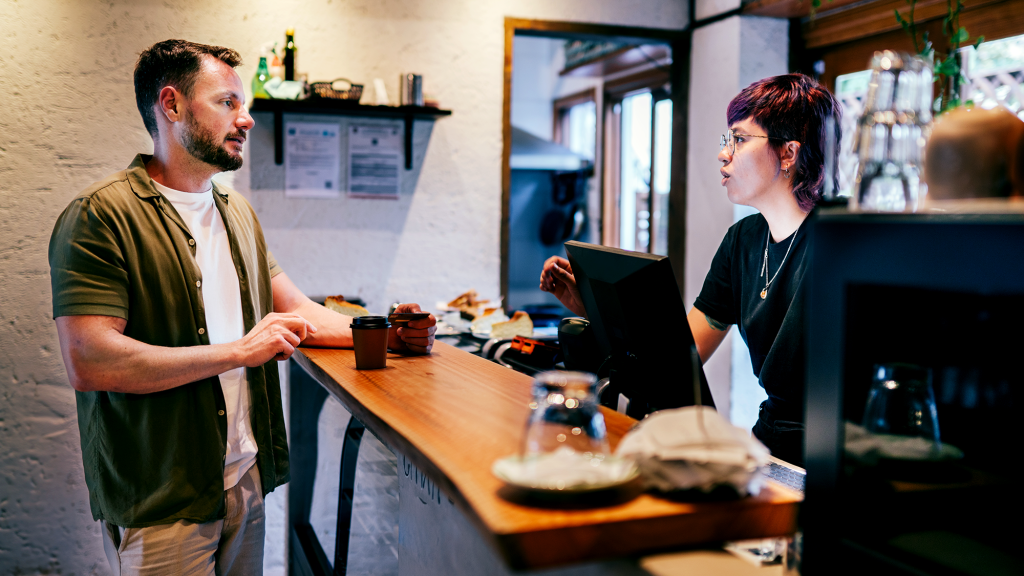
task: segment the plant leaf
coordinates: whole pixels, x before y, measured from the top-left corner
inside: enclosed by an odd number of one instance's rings
[[[941,62],[938,66],[936,72],[937,74],[941,74],[947,76],[952,76],[959,73],[959,67],[953,55],[951,55]]]
[[[985,39],[984,35],[978,37],[975,41],[973,45],[976,50]]]
[[[965,42],[969,40],[969,34],[965,27],[960,27],[956,35],[953,40],[956,44],[960,44]]]

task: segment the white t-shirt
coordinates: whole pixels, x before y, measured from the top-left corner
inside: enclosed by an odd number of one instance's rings
[[[184,221],[196,243],[195,257],[201,272],[202,281],[201,290],[205,308],[206,326],[210,343],[219,344],[237,341],[245,335],[240,289],[224,223],[214,201],[212,188],[200,193],[189,193],[171,189],[153,181],[154,187],[167,198]],[[245,368],[240,367],[219,375],[226,406],[227,428],[227,446],[224,465],[224,490],[234,486],[255,462],[257,450],[250,422],[250,398]]]

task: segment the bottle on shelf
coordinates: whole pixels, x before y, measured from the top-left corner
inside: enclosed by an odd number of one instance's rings
[[[275,41],[271,50],[272,57],[269,68],[271,78],[276,78],[280,80],[285,80],[285,71],[283,63],[279,55],[278,49],[278,45]]]
[[[294,37],[295,33],[293,28],[286,29],[286,42],[284,50],[284,56],[283,61],[285,72],[285,80],[291,81],[296,80],[296,70],[297,48],[295,44]]]
[[[267,62],[267,50],[265,46],[261,51],[261,54],[257,70],[252,80],[252,92],[253,98],[271,98],[264,87],[265,83],[270,79],[270,74]]]

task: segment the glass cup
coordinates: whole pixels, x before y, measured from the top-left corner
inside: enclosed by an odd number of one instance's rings
[[[533,401],[529,404],[532,410],[524,437],[522,454],[525,459],[556,453],[586,455],[602,458],[609,453],[603,416],[599,410],[596,395],[596,377],[591,373],[563,371],[549,371],[538,374],[533,383]]]
[[[921,181],[924,148],[931,124],[931,112],[928,105],[931,93],[931,69],[925,61],[918,57],[890,51],[876,53],[871,63],[872,75],[864,105],[864,113],[859,120],[855,148],[858,158],[858,168],[853,199],[854,205],[861,210],[888,212],[917,212],[928,189]]]
[[[531,413],[526,426],[521,449],[521,473],[533,485],[561,489],[576,486],[602,484],[621,477],[625,467],[611,457],[606,435],[605,422],[596,397],[596,377],[592,374],[580,372],[548,371],[537,375],[533,383],[533,400],[530,404]]]
[[[920,437],[933,442],[933,452],[941,451],[940,436],[936,404],[931,382],[931,371],[916,365],[894,364],[875,365],[875,372],[864,413],[863,426],[867,431],[877,434],[885,434],[897,436]]]

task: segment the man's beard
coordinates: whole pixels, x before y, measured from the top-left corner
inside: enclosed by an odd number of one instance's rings
[[[224,141],[218,142],[217,137],[213,132],[205,129],[196,121],[190,112],[185,119],[185,125],[186,129],[183,136],[183,145],[188,153],[198,160],[225,171],[234,171],[242,167],[244,159],[240,156],[233,156],[223,147]],[[227,135],[244,137],[244,132]]]

